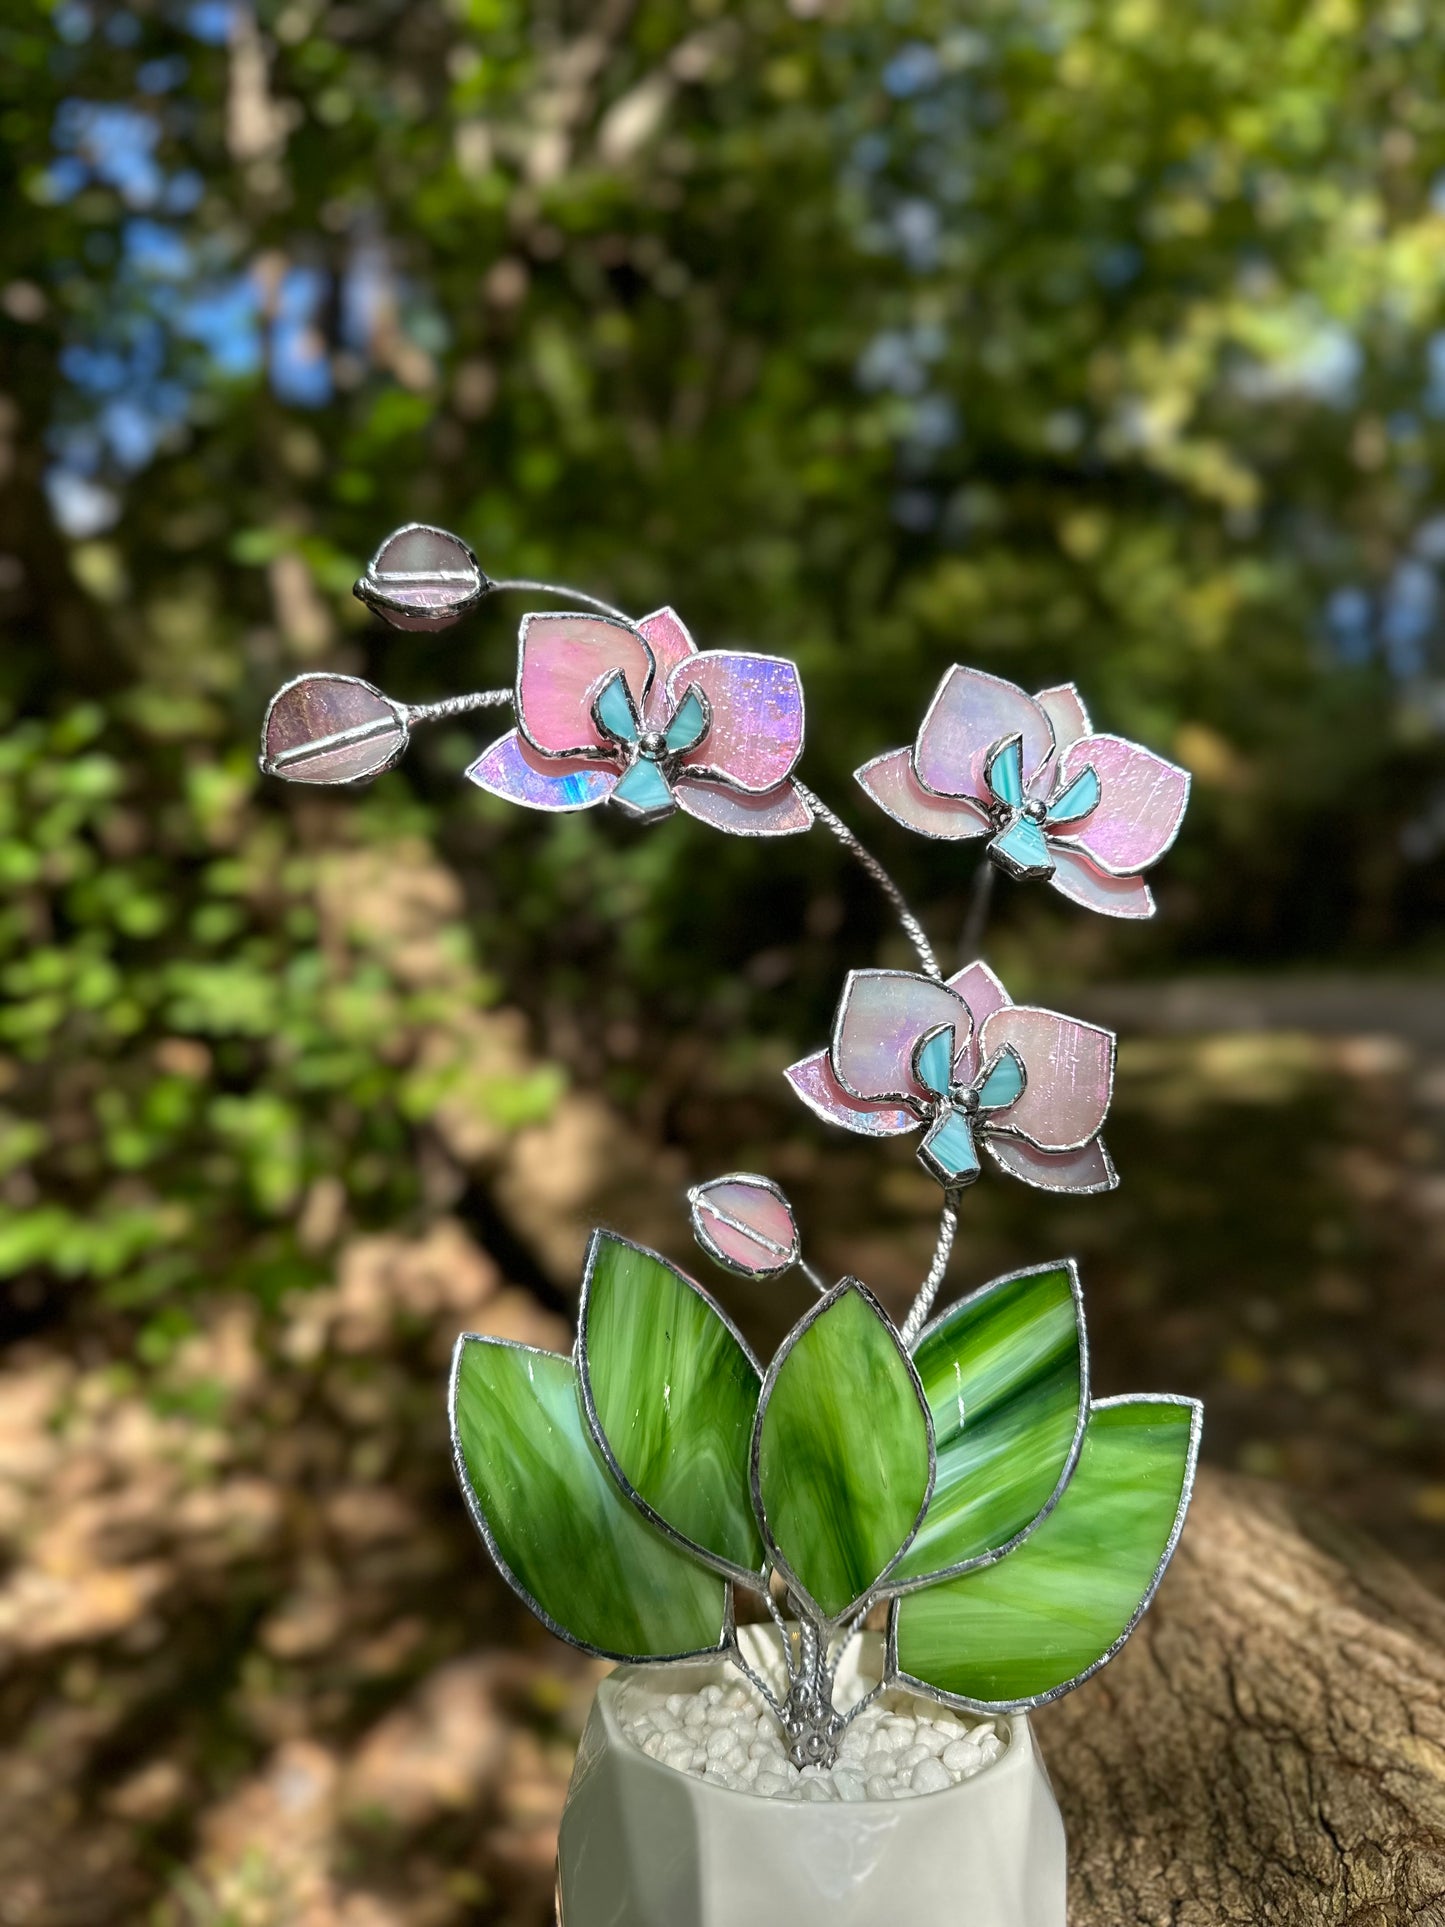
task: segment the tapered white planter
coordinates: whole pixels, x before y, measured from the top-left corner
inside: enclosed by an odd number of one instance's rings
[[[692,1692],[711,1682],[735,1684],[739,1675],[719,1662],[663,1668],[620,1667],[601,1684],[585,1730],[561,1823],[558,1886],[559,1927],[922,1927],[1065,1927],[1065,1842],[1062,1821],[1026,1716],[1016,1715],[995,1722],[1008,1741],[1000,1758],[976,1775],[949,1790],[902,1800],[837,1804],[773,1800],[715,1785],[654,1760],[627,1738],[618,1716],[630,1691]],[[840,1673],[840,1699],[849,1700],[879,1676],[881,1640],[870,1634]],[[768,1652],[761,1629],[746,1628],[741,1636],[755,1662]]]

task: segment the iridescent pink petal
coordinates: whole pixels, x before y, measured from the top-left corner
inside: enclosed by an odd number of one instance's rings
[[[1091,733],[1090,721],[1080,693],[1074,683],[1070,682],[1039,691],[1034,700],[1047,716],[1053,729],[1056,751],[1061,754],[1076,741]]]
[[[1011,1007],[1012,1000],[999,978],[983,960],[978,959],[964,967],[947,980],[949,985],[968,1005],[976,1026],[980,1026],[997,1010]]]
[[[653,662],[643,638],[629,624],[603,615],[541,613],[525,615],[521,624],[516,702],[519,727],[533,747],[549,755],[612,755],[616,748],[598,729],[590,710],[599,686],[609,673],[620,668],[640,711]]]
[[[908,828],[935,839],[957,840],[989,834],[993,825],[981,806],[964,797],[938,797],[923,788],[912,769],[912,752],[906,748],[880,755],[854,772],[857,781],[886,812]]]
[[[1071,682],[1037,692],[1034,700],[1047,716],[1053,729],[1055,742],[1055,754],[1040,771],[1032,793],[1044,800],[1053,791],[1058,760],[1072,743],[1089,734],[1091,727],[1086,709],[1077,687]]]
[[[1030,786],[1053,750],[1052,726],[1041,708],[1018,686],[981,671],[956,665],[946,672],[925,716],[913,755],[915,773],[926,788],[940,795],[973,797],[987,805],[989,798],[983,766],[989,750],[1001,739],[1016,733],[1021,736],[1025,788]]]
[[[849,973],[838,1008],[831,1047],[831,1065],[841,1086],[854,1097],[875,1100],[914,1098],[925,1100],[929,1095],[913,1075],[912,1058],[915,1045],[924,1034],[942,1024],[954,1026],[956,1063],[963,1059],[974,1027],[967,1005],[943,983],[927,977],[892,970],[862,970]]]
[[[1094,735],[1074,743],[1061,759],[1060,782],[1067,785],[1084,767],[1092,765],[1100,779],[1101,801],[1079,829],[1058,840],[1084,852],[1100,870],[1118,876],[1135,874],[1155,862],[1176,839],[1191,787],[1189,773],[1149,750],[1113,735]]]
[[[1006,1045],[1013,1047],[1023,1062],[1027,1079],[1024,1092],[1010,1108],[995,1114],[998,1128],[1018,1134],[1044,1150],[1080,1149],[1097,1134],[1107,1113],[1112,1093],[1115,1038],[1109,1031],[1034,1007],[1013,1007],[993,1013],[980,1029],[980,1058],[985,1063]]]
[[[554,811],[573,811],[587,808],[604,800],[619,780],[619,771],[591,761],[543,756],[529,746],[515,729],[491,745],[465,772],[467,777],[487,792],[533,808]]]
[[[693,1188],[688,1194],[695,1238],[709,1254],[728,1267],[754,1277],[774,1275],[795,1263],[799,1252],[798,1232],[791,1208],[778,1187],[764,1178],[747,1173],[712,1180]]]
[[[749,836],[776,836],[806,832],[816,820],[790,781],[761,796],[730,789],[689,776],[681,776],[674,786],[675,800],[682,809],[699,820],[730,833]]]
[[[655,678],[647,699],[645,721],[652,727],[663,728],[671,717],[666,688],[668,676],[681,661],[697,653],[696,646],[685,626],[670,607],[665,607],[641,619],[636,625],[654,655]]]
[[[1117,1174],[1101,1140],[1097,1138],[1081,1150],[1054,1153],[1043,1151],[1021,1139],[990,1135],[985,1127],[984,1140],[989,1152],[1002,1169],[1034,1187],[1054,1191],[1088,1194],[1112,1190],[1119,1184]]]
[[[1056,869],[1049,880],[1053,888],[1069,899],[1101,914],[1122,918],[1147,918],[1154,915],[1155,905],[1149,886],[1139,877],[1116,878],[1100,871],[1083,855],[1066,847],[1057,839],[1051,839],[1048,850]]]
[[[886,1105],[862,1103],[841,1088],[832,1072],[827,1050],[820,1050],[790,1067],[785,1074],[797,1094],[823,1119],[860,1133],[876,1136],[899,1135],[919,1128],[920,1120],[911,1110]]]
[[[710,707],[710,727],[696,747],[682,758],[683,766],[749,792],[759,793],[775,789],[790,773],[802,747],[804,719],[802,687],[795,664],[784,659],[729,651],[708,651],[682,661],[673,670],[668,680],[669,714],[692,685],[700,688]]]

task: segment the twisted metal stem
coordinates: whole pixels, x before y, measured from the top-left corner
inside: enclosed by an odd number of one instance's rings
[[[889,900],[901,926],[917,954],[926,974],[938,980],[942,980],[942,972],[924,930],[889,873],[838,815],[803,783],[794,779],[797,793],[819,822],[824,824],[874,881]]]
[[[727,1661],[740,1671],[763,1699],[780,1726],[784,1719],[784,1707],[772,1690],[744,1657],[735,1636],[725,1655]]]
[[[911,1350],[929,1314],[947,1268],[957,1230],[958,1214],[956,1204],[950,1199],[943,1207],[935,1251],[929,1271],[900,1330],[900,1336],[905,1349]]]
[[[403,706],[408,724],[425,721],[438,720],[488,707],[511,705],[514,693],[509,689],[497,689],[456,696],[431,703]]]

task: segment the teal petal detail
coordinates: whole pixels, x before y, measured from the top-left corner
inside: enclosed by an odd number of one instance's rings
[[[938,1181],[949,1188],[972,1182],[979,1174],[979,1161],[972,1124],[965,1114],[950,1107],[942,1112],[932,1125],[919,1148],[918,1159]]]
[[[989,789],[997,800],[1013,808],[1020,808],[1024,802],[1021,737],[1015,734],[996,745],[988,760],[986,774]]]
[[[622,673],[619,669],[613,673],[594,700],[593,711],[599,726],[615,740],[629,745],[637,742],[640,731],[639,721],[630,691]]]
[[[922,1085],[936,1096],[942,1097],[946,1095],[953,1081],[953,1067],[956,1044],[954,1026],[944,1025],[926,1033],[915,1049],[913,1062],[915,1073]]]
[[[710,711],[699,689],[694,685],[686,692],[665,732],[665,744],[669,753],[678,754],[688,751],[697,745],[706,733],[710,723]]]
[[[753,1494],[765,1522],[765,1534],[786,1570],[828,1620],[837,1620],[867,1593],[911,1538],[927,1502],[932,1480],[930,1421],[921,1385],[891,1322],[874,1299],[854,1280],[845,1280],[818,1303],[786,1339],[767,1377],[753,1448]]]
[[[963,1576],[905,1595],[894,1608],[898,1672],[972,1706],[1004,1710],[1053,1697],[1078,1684],[1117,1649],[1151,1599],[1176,1540],[1189,1499],[1197,1455],[1201,1408],[1193,1401],[1142,1397],[1101,1402],[1091,1411],[1076,1469],[1053,1511],[1010,1553]]]
[[[1041,824],[1030,817],[1021,815],[988,845],[989,854],[1009,873],[1020,880],[1051,875],[1054,867]]]
[[[451,1421],[455,1461],[469,1508],[506,1580],[565,1638],[615,1659],[661,1658],[717,1650],[724,1634],[727,1585],[649,1523],[620,1490],[590,1436],[571,1359],[495,1339],[466,1335],[456,1345],[451,1386]]]
[[[1059,828],[1077,822],[1096,808],[1101,796],[1100,778],[1091,764],[1086,767],[1048,807],[1047,822],[1050,828]]]
[[[926,1330],[912,1352],[935,1427],[938,1477],[919,1535],[888,1580],[917,1582],[983,1558],[1016,1539],[1057,1495],[1073,1468],[1087,1383],[1082,1308],[1072,1267],[1061,1263],[995,1281],[948,1310]]]
[[[986,1110],[1002,1109],[1012,1104],[1023,1094],[1026,1083],[1026,1073],[1021,1058],[1011,1046],[1006,1046],[992,1062],[977,1087],[980,1108]]]
[[[612,793],[612,799],[637,817],[646,820],[664,816],[676,806],[667,780],[656,763],[646,758],[639,758],[623,775]]]
[[[752,1508],[749,1484],[749,1452],[761,1385],[761,1372],[722,1313],[703,1290],[657,1255],[604,1232],[597,1232],[589,1252],[579,1329],[585,1403],[604,1453],[646,1508],[689,1543],[738,1572],[756,1574],[763,1565],[763,1550]]]

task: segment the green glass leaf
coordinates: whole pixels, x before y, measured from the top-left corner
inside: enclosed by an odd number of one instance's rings
[[[529,1606],[561,1636],[611,1658],[657,1658],[717,1650],[723,1637],[727,1586],[646,1521],[620,1491],[588,1433],[571,1359],[496,1339],[465,1335],[454,1352],[450,1402],[453,1445],[459,1478],[473,1518],[504,1575]]]
[[[1057,1506],[1017,1548],[990,1565],[900,1599],[893,1610],[897,1672],[972,1707],[1009,1709],[1057,1696],[1086,1678],[1117,1649],[1149,1602],[1177,1539],[1193,1480],[1202,1410],[1195,1401],[1143,1397],[1101,1402],[1092,1408],[1076,1470]]]
[[[745,1573],[758,1573],[765,1559],[749,1491],[748,1455],[761,1385],[761,1372],[732,1326],[705,1292],[658,1256],[607,1233],[597,1232],[589,1250],[579,1322],[583,1398],[598,1444],[620,1477],[650,1512],[694,1547]]]
[[[1082,1311],[1073,1267],[1062,1263],[999,1279],[948,1310],[925,1331],[912,1354],[928,1400],[935,1431],[937,1474],[927,1513],[916,1539],[890,1578],[892,1585],[954,1570],[1014,1541],[1055,1497],[1072,1469],[1088,1389]]]
[[[846,1279],[813,1308],[784,1342],[767,1376],[753,1449],[754,1492],[770,1543],[786,1570],[826,1619],[838,1619],[871,1588],[909,1540],[927,1501],[932,1480],[931,1427],[919,1379],[884,1311],[859,1283]]]

